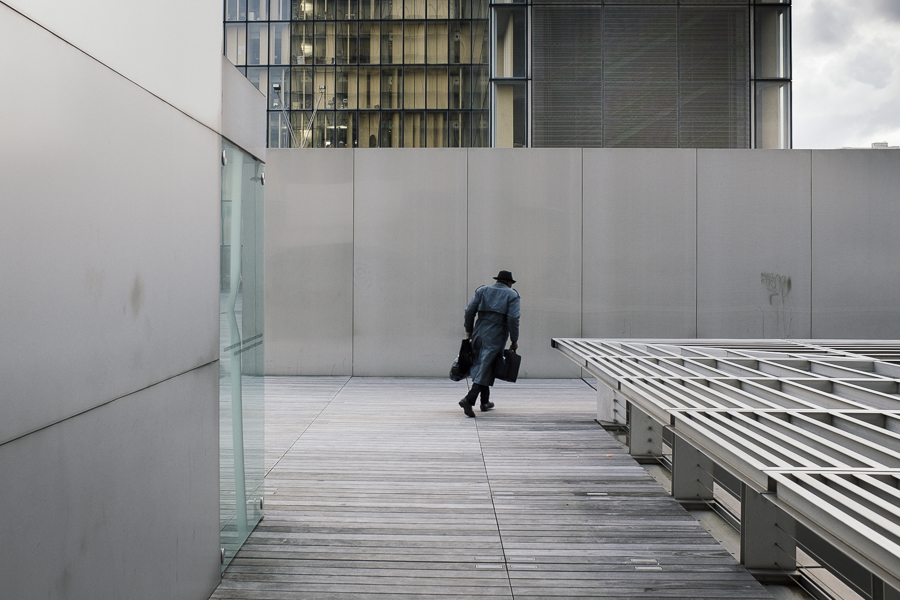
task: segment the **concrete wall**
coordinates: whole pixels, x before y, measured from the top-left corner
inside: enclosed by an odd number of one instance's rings
[[[550,347],[550,337],[900,338],[900,237],[894,234],[900,211],[900,151],[771,151],[654,149],[462,150],[364,150],[270,150],[267,186],[266,368],[269,374],[325,374],[446,376],[462,334],[462,310],[474,290],[502,269],[513,270],[522,299],[522,372],[529,377],[565,377],[579,374]]]
[[[140,5],[98,0],[74,3],[15,0],[0,5],[0,51],[22,59],[8,62],[0,92],[0,252],[3,282],[0,288],[0,526],[0,596],[12,598],[206,598],[218,581],[218,275],[221,94],[221,2],[183,3],[172,0]]]

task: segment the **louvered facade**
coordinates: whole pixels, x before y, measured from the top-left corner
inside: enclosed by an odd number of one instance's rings
[[[772,94],[777,110],[761,113],[760,126],[766,116],[782,119],[768,128],[775,140],[756,133],[753,41],[781,43],[774,51],[789,68],[787,37],[788,6],[761,6],[742,1],[692,2],[636,2],[583,2],[535,0],[532,9],[532,145],[536,147],[658,147],[717,148],[789,147],[789,97],[784,92]],[[758,21],[767,22],[768,11],[783,21],[780,38],[764,39],[767,29],[753,25]],[[788,69],[782,69],[774,79],[789,93]],[[773,52],[760,52],[767,59]]]

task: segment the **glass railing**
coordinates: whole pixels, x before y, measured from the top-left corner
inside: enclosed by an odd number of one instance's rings
[[[263,164],[223,140],[221,216],[220,321],[220,531],[223,569],[228,565],[263,515],[264,487],[264,352],[263,337],[264,323],[263,300],[264,285],[263,254]]]

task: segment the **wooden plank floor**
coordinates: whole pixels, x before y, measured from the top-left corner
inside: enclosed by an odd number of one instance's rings
[[[581,380],[532,380],[494,386],[496,410],[467,419],[457,404],[466,384],[432,379],[353,378],[267,378],[267,478],[266,515],[225,573],[212,599],[280,599],[419,598],[768,598],[772,597],[595,422],[596,394]]]

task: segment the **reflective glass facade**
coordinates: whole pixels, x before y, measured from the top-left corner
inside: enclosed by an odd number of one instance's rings
[[[791,148],[790,0],[269,0],[226,0],[225,53],[269,98],[269,147],[604,147]]]
[[[487,0],[227,0],[225,8],[225,54],[269,99],[269,147],[489,147],[489,55],[490,33]]]

